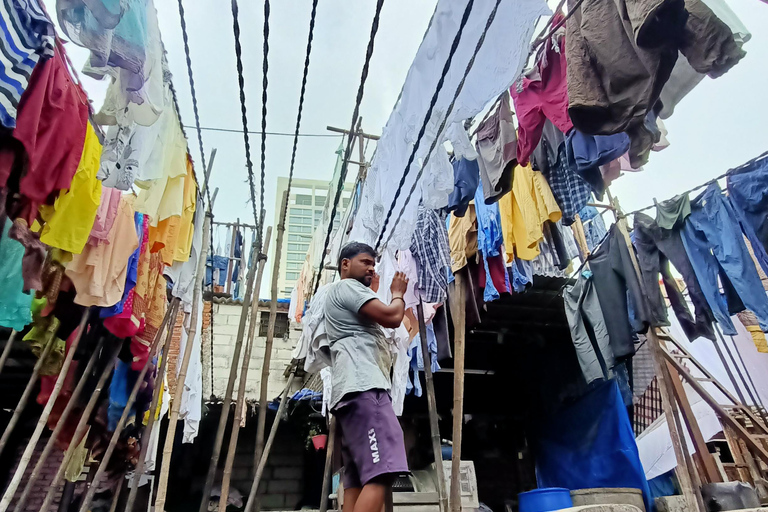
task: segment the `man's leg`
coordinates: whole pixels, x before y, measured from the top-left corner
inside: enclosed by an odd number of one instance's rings
[[[354,512],[358,499],[361,494],[362,489],[358,487],[359,488],[344,488],[344,495],[343,493],[344,500],[342,512]]]
[[[393,480],[393,476],[388,474],[376,477],[364,485],[362,489],[356,497],[356,504],[353,512],[382,512],[384,505],[387,491],[391,488]],[[345,496],[345,508],[344,512],[348,512],[346,509],[346,494]]]

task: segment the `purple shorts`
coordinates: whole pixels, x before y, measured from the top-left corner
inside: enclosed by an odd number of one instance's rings
[[[382,390],[371,390],[363,392],[346,394],[333,410],[341,434],[342,458],[344,469],[343,483],[345,488],[360,488],[374,478],[386,474],[395,474],[408,472],[403,433],[394,411],[389,393]]]

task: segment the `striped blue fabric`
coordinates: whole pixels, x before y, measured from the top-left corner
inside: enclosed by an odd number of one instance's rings
[[[40,60],[53,56],[54,42],[54,28],[40,4],[38,0],[0,0],[0,123],[7,128],[15,128],[18,105],[22,95],[27,88],[34,67]]]

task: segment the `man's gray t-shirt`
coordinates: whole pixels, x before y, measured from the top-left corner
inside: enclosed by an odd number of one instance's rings
[[[369,301],[379,297],[370,289],[355,279],[344,279],[332,284],[327,294],[325,310],[326,333],[330,344],[332,364],[332,384],[333,388],[330,406],[332,408],[348,393],[367,391],[373,389],[391,390],[390,372],[392,357],[383,333],[378,324],[359,314],[360,308]]]

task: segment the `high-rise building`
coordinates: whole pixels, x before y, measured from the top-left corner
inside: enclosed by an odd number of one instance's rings
[[[291,186],[291,191],[288,201],[288,207],[278,280],[278,294],[280,298],[289,298],[292,290],[299,277],[315,228],[321,223],[326,201],[332,201],[335,190],[331,191],[330,182],[323,180],[301,179],[293,178]],[[338,207],[338,211],[334,224],[334,229],[338,228],[339,220],[349,205],[353,184],[349,183],[345,185]],[[282,198],[288,186],[288,178],[279,176],[277,186],[275,224],[278,222]]]

